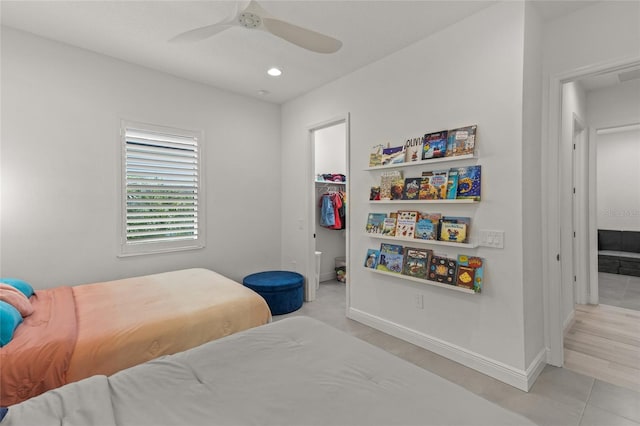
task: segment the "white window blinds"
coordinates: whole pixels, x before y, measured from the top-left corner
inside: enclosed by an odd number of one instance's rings
[[[188,132],[171,129],[158,130],[158,126],[153,126],[153,130],[147,128],[124,126],[123,131],[124,148],[123,229],[123,253],[140,253],[199,247],[201,202],[200,189],[200,169],[198,137]]]

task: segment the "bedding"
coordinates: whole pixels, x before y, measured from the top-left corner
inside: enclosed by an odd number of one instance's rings
[[[49,392],[9,408],[2,426],[90,425],[296,425],[533,425],[531,421],[481,398],[461,387],[378,348],[311,318],[292,317],[234,334],[177,354],[156,359],[109,376],[94,376]]]
[[[12,405],[51,389],[98,374],[108,375],[163,355],[172,354],[236,332],[271,321],[271,313],[263,298],[251,290],[215,272],[204,269],[189,269],[112,281],[37,291],[30,299],[35,311],[15,331],[12,341],[0,349],[0,406]]]

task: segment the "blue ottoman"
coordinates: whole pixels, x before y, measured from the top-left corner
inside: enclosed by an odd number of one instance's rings
[[[300,274],[295,272],[285,271],[265,271],[246,276],[243,280],[244,285],[261,295],[267,303],[271,311],[272,315],[280,315],[295,311],[302,306],[304,290],[303,291],[304,277]]]

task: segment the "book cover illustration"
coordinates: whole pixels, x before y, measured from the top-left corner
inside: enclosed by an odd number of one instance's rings
[[[422,178],[421,187],[419,195],[419,199],[428,200],[439,200],[446,199],[447,195],[448,174],[449,170],[440,170],[438,171],[426,171],[422,173]]]
[[[476,133],[477,125],[472,125],[448,131],[446,156],[454,156],[470,154],[474,154]]]
[[[469,268],[473,268],[473,283],[472,287],[466,287],[469,288],[473,288],[475,292],[481,292],[483,284],[484,259],[476,256],[469,256],[460,254],[457,258],[458,264],[462,267]],[[465,284],[464,286],[469,284]]]
[[[441,217],[441,213],[420,213],[420,214],[416,223],[416,228],[414,237],[418,239],[431,240],[438,240],[438,233],[439,221]]]
[[[481,200],[481,165],[474,165],[476,166],[461,167],[456,169],[458,172],[458,185],[456,199],[472,199],[477,201]]]
[[[439,158],[445,156],[447,147],[447,139],[448,133],[445,129],[444,131],[442,131],[425,134],[424,138],[422,155],[422,159]]]
[[[401,273],[403,265],[403,246],[394,244],[382,243],[380,247],[378,262],[376,269],[383,271],[397,273]]]
[[[391,184],[391,200],[402,200],[404,195],[404,188],[405,182],[401,175],[400,175],[393,178]]]
[[[391,189],[393,182],[402,179],[402,172],[395,170],[393,171],[386,171],[382,172],[381,176],[380,187],[380,193],[379,198],[382,200],[391,200]]]
[[[405,142],[405,162],[413,162],[422,160],[423,141],[422,137],[415,138],[409,139]]]
[[[466,266],[459,265],[457,273],[456,284],[457,286],[470,289],[474,289],[475,269],[470,267]]]
[[[440,240],[450,242],[461,243],[466,242],[467,238],[467,225],[463,223],[459,223],[442,221],[440,228]]]
[[[396,235],[397,218],[395,216],[393,217],[389,217],[385,218],[383,225],[383,229],[382,232],[383,236],[387,236],[392,237]]]
[[[365,267],[368,268],[372,269],[376,269],[377,264],[379,256],[379,250],[377,249],[368,249],[364,264]]]
[[[382,152],[382,165],[397,164],[404,163],[405,154],[404,149],[404,145],[400,145],[402,146],[384,148]]]
[[[429,262],[429,269],[427,279],[433,281],[453,285],[455,285],[457,264],[456,260],[434,255]]]
[[[384,148],[384,145],[380,144],[379,144],[372,147],[369,160],[369,167],[374,167],[383,165],[382,164],[382,152]]]
[[[449,199],[456,199],[457,194],[458,180],[458,173],[457,169],[450,169],[448,173],[447,191],[446,198]]]
[[[439,239],[443,241],[449,241],[459,243],[464,243],[469,242],[469,234],[471,227],[471,217],[455,216],[443,216],[440,220],[440,228]]]
[[[415,211],[398,211],[397,216],[397,220],[396,231],[395,236],[405,238],[414,238],[415,234],[415,230],[419,212]]]
[[[365,230],[367,233],[374,234],[382,234],[383,230],[383,225],[384,221],[387,216],[386,213],[369,213],[368,216],[366,225]]]
[[[422,178],[418,177],[419,178],[406,178],[404,182],[404,186],[403,199],[406,200],[419,200],[419,191],[421,186]]]
[[[374,186],[370,188],[370,193],[369,200],[380,200],[380,187],[378,186]]]
[[[404,261],[402,274],[413,277],[425,279],[427,274],[429,259],[433,251],[429,249],[404,247]]]

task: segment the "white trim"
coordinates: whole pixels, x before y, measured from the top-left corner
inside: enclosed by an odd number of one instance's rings
[[[549,77],[549,96],[546,102],[547,115],[542,118],[547,120],[546,142],[543,146],[543,158],[547,168],[542,172],[543,188],[548,196],[543,198],[543,211],[547,214],[543,215],[543,229],[547,229],[543,236],[544,309],[545,319],[545,344],[547,348],[547,363],[556,366],[562,366],[564,361],[563,338],[562,297],[561,264],[556,259],[556,255],[560,253],[560,194],[560,189],[557,185],[559,169],[558,156],[561,137],[561,126],[562,84],[595,74],[610,72],[640,65],[640,56],[634,56],[592,65],[557,74]],[[570,259],[561,259],[564,261],[570,261]]]
[[[387,320],[350,307],[347,314],[349,318],[421,347],[445,357],[524,391],[529,390],[545,365],[546,349],[541,350],[526,370],[518,369],[445,341],[405,327]]]
[[[573,310],[564,322],[563,327],[563,336],[566,336],[568,332],[571,328],[575,322],[575,310]]]
[[[621,125],[608,127],[596,129],[596,134],[599,135],[617,133],[629,131],[640,130],[640,123],[635,123],[633,124],[625,125]]]

